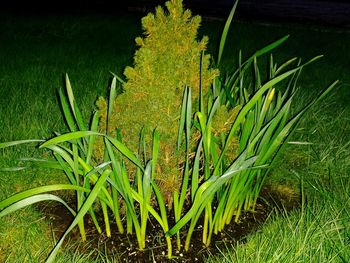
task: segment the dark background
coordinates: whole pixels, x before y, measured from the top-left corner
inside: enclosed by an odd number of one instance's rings
[[[286,22],[312,24],[321,24],[345,27],[350,27],[350,0],[240,0],[238,6],[236,14],[236,18],[250,20],[277,22]],[[27,15],[37,15],[95,13],[103,14],[106,13],[131,12],[141,12],[145,13],[153,9],[157,4],[163,4],[165,0],[96,0],[81,0],[41,1],[37,0],[31,1],[25,1],[14,0],[10,1],[0,1],[0,14],[9,13],[13,13]],[[194,12],[210,18],[226,18],[234,2],[233,0],[184,0],[185,5]]]

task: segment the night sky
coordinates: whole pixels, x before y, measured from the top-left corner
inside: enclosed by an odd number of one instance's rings
[[[252,20],[261,20],[265,21],[309,23],[332,25],[344,27],[350,27],[350,0],[240,0],[235,17]],[[16,13],[32,15],[66,14],[71,13],[77,14],[82,13],[109,13],[139,11],[148,11],[153,9],[156,5],[164,3],[165,0],[81,0],[40,1],[36,0],[30,1],[11,0],[13,1],[0,1],[0,14],[7,13]],[[215,17],[226,17],[235,0],[184,0],[185,5],[195,12],[204,16]]]

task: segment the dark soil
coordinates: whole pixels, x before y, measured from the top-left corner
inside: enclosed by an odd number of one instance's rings
[[[108,238],[103,234],[99,234],[93,224],[91,219],[87,219],[85,224],[87,237],[87,242],[82,242],[77,228],[71,233],[69,238],[74,240],[81,251],[101,251],[110,255],[115,255],[119,258],[121,262],[193,262],[202,262],[210,255],[215,255],[221,250],[229,246],[238,242],[244,242],[247,235],[257,230],[265,222],[272,211],[290,211],[298,208],[300,203],[299,198],[281,190],[272,190],[266,186],[262,191],[254,212],[243,212],[238,223],[233,222],[225,227],[224,231],[217,235],[213,235],[210,247],[205,247],[202,243],[202,227],[199,223],[192,236],[190,249],[186,253],[183,248],[179,251],[176,250],[176,237],[172,237],[173,247],[173,254],[176,258],[169,260],[166,258],[167,252],[167,247],[162,230],[152,217],[148,223],[148,231],[146,247],[143,252],[139,250],[135,235],[118,234],[116,224],[111,221],[112,236]],[[52,203],[39,204],[39,208],[43,213],[51,222],[54,235],[57,239],[62,235],[72,221],[73,218],[63,206]],[[182,230],[182,244],[186,236],[186,230]]]

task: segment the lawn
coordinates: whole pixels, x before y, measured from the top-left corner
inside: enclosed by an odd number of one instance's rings
[[[304,69],[300,81],[302,87],[296,100],[299,104],[293,106],[295,111],[309,98],[336,79],[340,79],[340,84],[329,96],[309,112],[300,124],[285,151],[272,170],[267,183],[284,194],[300,197],[302,207],[291,212],[273,211],[264,225],[240,241],[236,240],[221,253],[210,258],[211,262],[350,262],[350,256],[350,136],[350,65],[349,60],[350,32],[345,29],[294,25],[259,24],[241,21],[235,21],[229,33],[223,64],[222,72],[228,71],[237,65],[238,50],[243,50],[243,57],[248,57],[256,50],[288,34],[288,41],[273,51],[274,59],[280,63],[291,57],[301,57],[304,61],[323,53],[323,58]],[[49,16],[0,16],[0,128],[0,142],[22,139],[51,137],[54,131],[66,131],[65,124],[57,99],[57,90],[63,86],[63,74],[68,72],[82,116],[88,120],[96,98],[105,94],[113,72],[121,76],[125,65],[131,65],[135,49],[134,38],[141,34],[140,16],[133,14],[117,14],[113,15]],[[0,262],[42,262],[55,244],[50,222],[35,208],[29,207],[0,219]],[[15,172],[0,170],[0,201],[16,192],[35,186],[65,181],[63,174],[46,169],[33,167]],[[106,262],[103,246],[92,258],[75,248],[85,246],[70,240],[58,258],[58,262]],[[17,165],[15,161],[23,157],[46,155],[45,151],[39,152],[30,146],[0,149],[0,169]],[[204,21],[200,34],[209,36],[208,54],[216,54],[224,21]],[[123,259],[123,255],[109,256],[111,262]],[[269,56],[258,59],[266,66]]]

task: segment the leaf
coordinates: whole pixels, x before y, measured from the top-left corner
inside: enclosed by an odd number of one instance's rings
[[[157,131],[155,128],[153,135],[153,139],[152,156],[152,174],[151,179],[152,181],[155,177],[155,174],[158,157],[159,151],[159,136]]]
[[[79,221],[83,220],[84,217],[91,207],[99,193],[103,185],[110,174],[111,173],[110,169],[103,172],[103,173],[99,178],[97,182],[82,206],[69,227],[66,231],[62,236],[51,252],[47,260],[45,261],[48,263],[53,263],[58,251],[62,244],[65,238],[79,222]]]
[[[0,171],[3,172],[14,172],[23,170],[27,168],[28,167],[10,167],[6,168],[0,168]]]
[[[86,162],[89,164],[90,163],[93,152],[96,136],[93,135],[89,138],[88,142],[88,146],[86,158]],[[99,117],[99,112],[97,111],[93,114],[93,118],[92,118],[90,130],[94,132],[96,132],[98,131]]]
[[[252,165],[256,159],[256,157],[251,158],[244,160],[246,156],[246,151],[241,154],[226,172],[221,176],[212,176],[199,187],[195,195],[194,201],[192,206],[188,212],[166,233],[167,236],[171,236],[180,230],[187,222],[193,218],[199,218],[198,213],[200,213],[211,199],[212,195],[224,184],[229,180],[236,174],[244,170],[249,169]]]
[[[186,103],[188,99],[188,92],[189,88],[187,86],[184,90],[182,103],[181,110],[180,120],[178,130],[177,145],[177,149],[180,149],[180,147],[182,143],[182,136],[184,131],[186,116]]]
[[[67,203],[57,196],[56,195],[48,194],[40,194],[38,195],[34,195],[23,199],[11,205],[4,209],[0,212],[0,218],[10,213],[12,213],[20,209],[32,204],[43,201],[57,201],[61,203],[75,216],[75,212],[74,211]]]
[[[227,19],[222,33],[220,42],[219,47],[218,61],[217,64],[219,65],[221,61],[221,59],[226,41],[227,36],[230,26],[232,22],[233,16],[235,12],[238,2],[238,0],[236,0],[236,1],[230,12],[230,13]]]
[[[136,165],[143,171],[144,171],[144,169],[140,161],[129,148],[122,143],[116,139],[108,136],[106,136],[106,137],[118,151],[126,157]]]
[[[114,77],[115,78],[121,83],[124,84],[125,82],[123,79],[116,74],[112,72],[110,72]]]
[[[46,141],[44,140],[32,139],[28,139],[26,140],[22,140],[7,142],[0,143],[0,149],[8,147],[10,147],[23,144],[34,143],[38,143]]]
[[[107,127],[106,131],[108,134],[110,121],[112,114],[113,110],[113,106],[115,99],[117,95],[116,88],[116,77],[113,77],[110,89],[109,100],[108,105],[107,122]]]
[[[63,92],[61,88],[59,91],[59,96],[63,113],[65,120],[67,123],[68,127],[71,132],[76,131],[77,128],[76,127],[75,123],[71,110],[67,101],[66,97]]]
[[[89,189],[79,186],[67,184],[58,184],[54,185],[50,185],[38,187],[23,191],[14,195],[13,195],[6,199],[0,202],[0,209],[2,209],[17,202],[32,196],[37,195],[44,193],[53,191],[66,190],[73,190],[80,191],[89,192]]]
[[[76,131],[74,132],[70,132],[53,138],[49,140],[48,140],[39,146],[39,148],[42,148],[61,143],[77,139],[88,136],[94,135],[98,135],[103,136],[103,134],[97,132],[91,131]]]

